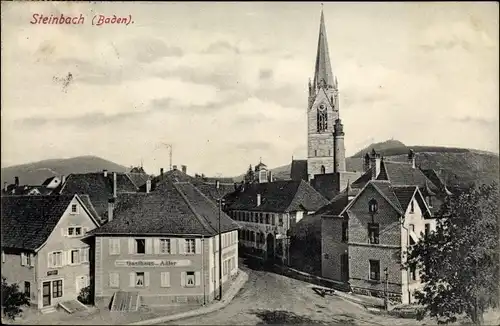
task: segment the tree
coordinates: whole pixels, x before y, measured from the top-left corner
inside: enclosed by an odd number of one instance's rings
[[[244,177],[244,182],[247,184],[253,183],[255,179],[255,175],[254,170],[253,170],[251,165],[250,165]]]
[[[465,314],[474,324],[483,324],[483,313],[490,308],[498,306],[500,281],[499,273],[498,230],[498,183],[476,187],[472,187],[463,193],[447,198],[437,214],[438,220],[436,230],[425,236],[409,250],[408,259],[405,267],[415,267],[419,269],[419,273],[423,288],[415,293],[416,300],[424,307],[419,319],[428,314],[440,323],[447,323],[456,321],[459,316]]]
[[[19,292],[19,287],[17,283],[8,284],[6,278],[2,276],[1,300],[2,302],[2,315],[12,320],[14,320],[16,316],[20,315],[23,311],[21,307],[24,306],[28,306],[30,303],[29,295],[23,292]]]
[[[92,303],[92,296],[93,298],[92,291],[92,287],[90,286],[88,286],[81,289],[79,294],[77,298],[77,300],[84,304],[88,305]]]

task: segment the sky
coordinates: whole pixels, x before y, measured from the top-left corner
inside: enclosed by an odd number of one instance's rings
[[[320,3],[249,2],[219,3],[116,2],[112,3],[44,2],[2,2],[1,145],[2,167],[46,159],[93,155],[127,166],[143,164],[147,172],[157,174],[161,167],[169,168],[169,152],[165,144],[173,144],[173,165],[187,165],[189,173],[231,176],[240,174],[260,160],[272,167],[288,164],[292,158],[306,158],[307,130],[307,82],[313,77],[321,8]],[[346,155],[351,155],[372,143],[394,139],[409,145],[455,146],[499,152],[499,31],[497,2],[396,2],[392,3],[328,2],[323,5],[332,69],[339,81],[340,116],[344,124]],[[83,25],[48,25],[30,24],[34,14],[61,15],[85,16]],[[124,17],[132,16],[133,24],[92,26],[92,16],[100,15]]]

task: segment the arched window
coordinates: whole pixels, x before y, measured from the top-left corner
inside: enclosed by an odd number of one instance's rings
[[[320,132],[324,132],[327,130],[328,126],[328,116],[326,108],[327,107],[323,104],[322,104],[318,107],[317,114],[317,131]]]
[[[378,204],[376,200],[375,199],[371,199],[369,202],[369,212],[372,213],[376,213],[378,210]]]
[[[325,174],[325,167],[323,164],[321,167],[321,174]]]

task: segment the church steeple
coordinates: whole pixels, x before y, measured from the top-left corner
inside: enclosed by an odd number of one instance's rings
[[[321,87],[334,87],[335,83],[333,74],[332,73],[331,65],[329,55],[327,39],[326,30],[324,20],[323,8],[321,11],[320,25],[317,52],[315,68],[314,81],[313,85],[317,89]]]

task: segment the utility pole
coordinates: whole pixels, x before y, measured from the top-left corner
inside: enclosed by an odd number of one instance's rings
[[[160,143],[160,145],[169,149],[169,171],[173,170],[172,169],[172,155],[173,145],[169,143]],[[156,149],[161,146],[157,146],[155,149],[156,151]]]
[[[388,308],[388,270],[387,266],[384,270],[385,277],[384,292],[384,307],[387,312]]]

